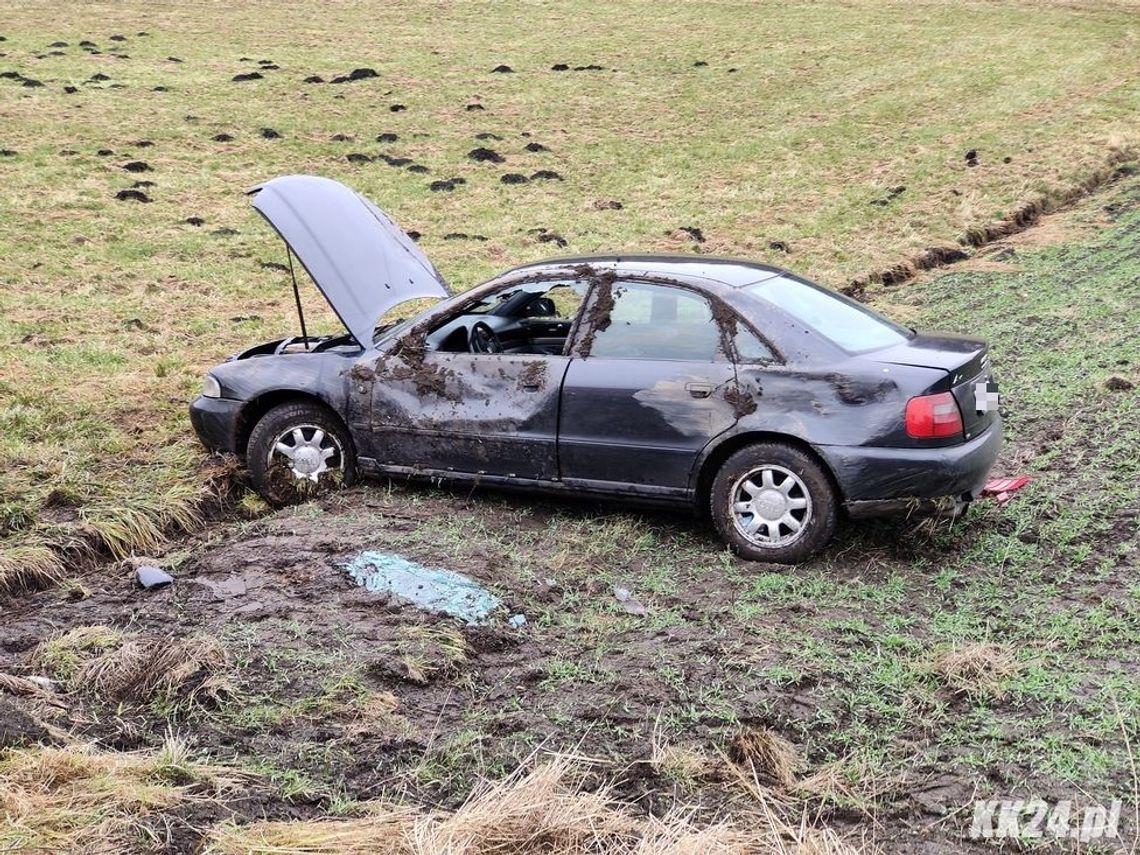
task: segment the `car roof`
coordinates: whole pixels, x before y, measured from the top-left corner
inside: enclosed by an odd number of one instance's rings
[[[691,255],[598,255],[546,259],[519,266],[506,272],[510,274],[546,268],[560,268],[584,264],[603,266],[614,269],[618,273],[645,273],[662,276],[695,277],[716,281],[731,287],[741,287],[779,275],[790,274],[785,270],[775,266],[737,259]]]

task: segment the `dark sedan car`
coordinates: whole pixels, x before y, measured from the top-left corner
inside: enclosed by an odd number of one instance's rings
[[[985,342],[969,337],[919,334],[787,271],[754,263],[698,257],[625,256],[558,259],[518,267],[457,296],[450,296],[438,273],[410,238],[368,200],[333,180],[289,175],[254,188],[253,206],[275,227],[344,323],[349,334],[315,338],[302,335],[253,347],[211,370],[190,411],[194,427],[208,448],[244,455],[255,486],[272,503],[291,501],[316,487],[352,482],[360,472],[516,487],[691,508],[710,515],[731,549],[748,559],[793,563],[828,543],[841,510],[852,516],[959,509],[978,494],[1000,449],[1001,428]],[[439,302],[406,321],[377,326],[382,315],[401,302],[427,296]]]

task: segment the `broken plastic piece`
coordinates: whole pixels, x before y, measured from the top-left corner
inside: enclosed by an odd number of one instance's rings
[[[345,564],[345,570],[354,581],[369,591],[391,594],[428,611],[442,612],[472,624],[482,623],[492,611],[500,606],[500,601],[477,582],[463,575],[439,568],[429,568],[395,554],[365,551]]]
[[[1029,476],[1014,476],[1016,477],[992,479],[985,484],[981,493],[982,498],[994,498],[999,505],[1003,505],[1009,501],[1013,493],[1019,490],[1032,480]]]
[[[520,628],[526,624],[527,622],[526,616],[520,613],[512,616],[508,619],[508,624],[516,628]]]
[[[137,582],[142,588],[147,589],[162,587],[173,583],[175,579],[159,568],[151,565],[142,565],[137,568],[136,573]]]

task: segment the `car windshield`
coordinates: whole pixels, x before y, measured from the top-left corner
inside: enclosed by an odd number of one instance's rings
[[[373,339],[374,343],[405,330],[409,328],[423,316],[436,307],[442,301],[436,298],[418,298],[405,301],[388,310],[377,324]]]
[[[786,275],[778,275],[744,287],[744,291],[757,296],[776,306],[850,353],[861,353],[901,343],[909,338],[911,331],[892,322],[862,305],[818,286]]]

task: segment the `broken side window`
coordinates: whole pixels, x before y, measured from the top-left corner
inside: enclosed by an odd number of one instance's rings
[[[613,285],[613,304],[608,325],[596,332],[590,352],[590,356],[610,358],[716,361],[721,359],[719,328],[714,319],[710,302],[703,296],[681,288],[640,282],[621,282]]]

